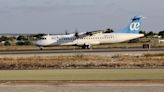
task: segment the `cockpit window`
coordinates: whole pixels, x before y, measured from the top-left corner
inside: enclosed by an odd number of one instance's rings
[[[46,40],[46,38],[41,38],[38,40]]]

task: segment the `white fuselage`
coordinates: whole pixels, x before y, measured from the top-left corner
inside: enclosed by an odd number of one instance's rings
[[[48,46],[66,45],[74,45],[81,46],[85,44],[86,45],[94,45],[98,44],[113,43],[117,43],[126,41],[142,37],[144,36],[143,34],[139,34],[127,33],[98,33],[91,36],[81,37],[78,38],[73,35],[74,34],[66,35],[48,35],[44,36],[39,40],[36,42],[36,45],[41,47]]]

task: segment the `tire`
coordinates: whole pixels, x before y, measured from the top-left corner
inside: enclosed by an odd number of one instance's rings
[[[40,47],[40,50],[43,50],[43,47]]]
[[[87,49],[91,49],[91,45],[87,45],[87,47],[86,45]]]

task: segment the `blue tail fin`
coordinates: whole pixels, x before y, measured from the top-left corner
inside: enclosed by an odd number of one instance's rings
[[[138,34],[140,30],[142,19],[144,17],[140,16],[135,16],[132,20],[132,22],[128,25],[129,26],[117,32],[118,33],[131,33]]]

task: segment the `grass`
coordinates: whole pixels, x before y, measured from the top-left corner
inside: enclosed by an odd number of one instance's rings
[[[0,71],[0,80],[58,80],[56,81],[61,80],[79,80],[83,81],[84,80],[159,80],[164,79],[164,69],[59,69],[57,70],[8,70]]]
[[[0,56],[0,70],[31,70],[51,69],[91,69],[97,69],[97,68],[101,69],[117,68],[137,68],[139,69],[144,68],[148,68],[152,69],[157,68],[164,68],[164,54],[145,54],[147,55],[137,56],[122,55],[120,56],[106,56],[88,55],[77,55],[59,56],[32,56],[26,57],[16,56],[12,57],[8,56]]]

